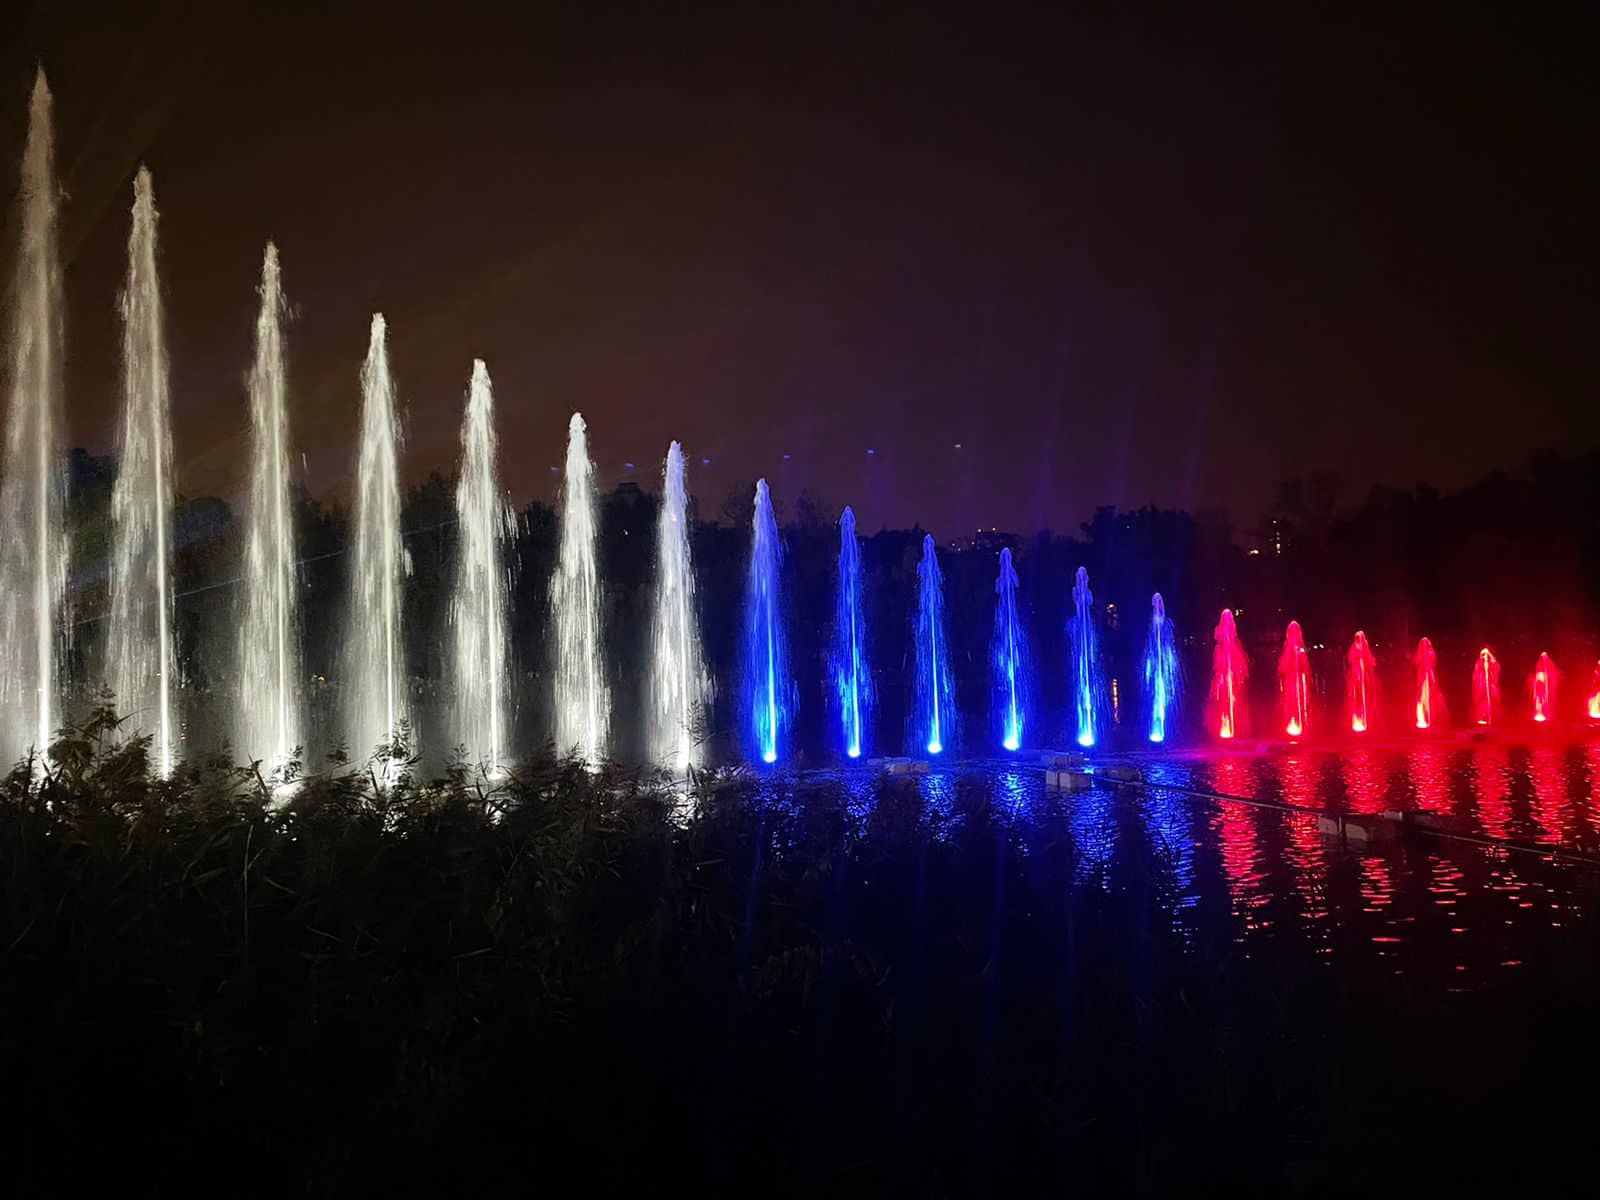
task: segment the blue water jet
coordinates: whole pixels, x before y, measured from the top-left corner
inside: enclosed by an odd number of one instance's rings
[[[1000,553],[999,572],[995,587],[996,599],[994,631],[991,647],[993,686],[992,706],[1002,746],[1009,752],[1020,749],[1027,724],[1030,683],[1027,643],[1017,610],[1016,592],[1019,580],[1013,564],[1011,550],[1005,547]]]
[[[1147,736],[1151,743],[1165,743],[1174,720],[1181,692],[1181,671],[1176,651],[1173,624],[1166,614],[1163,598],[1159,592],[1152,596],[1152,616],[1144,653],[1142,671],[1148,714]]]
[[[763,478],[756,485],[752,534],[752,547],[747,586],[744,654],[747,685],[748,725],[755,752],[764,763],[773,764],[779,759],[789,689],[781,615],[780,584],[781,547],[767,483]]]
[[[838,562],[834,646],[832,668],[844,752],[851,759],[859,758],[864,752],[872,698],[872,686],[866,650],[866,625],[862,609],[861,564],[854,511],[847,505],[840,516],[840,548]]]
[[[914,636],[916,679],[913,738],[930,755],[938,755],[955,740],[955,716],[944,619],[943,580],[932,535],[925,535],[922,558],[918,568],[919,596]]]
[[[1104,701],[1104,683],[1093,613],[1093,598],[1086,569],[1080,566],[1076,572],[1073,592],[1074,614],[1069,623],[1069,632],[1072,699],[1075,719],[1075,735],[1078,745],[1087,749],[1097,744],[1103,723]]]

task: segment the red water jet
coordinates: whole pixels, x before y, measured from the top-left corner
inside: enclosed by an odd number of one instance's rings
[[[1586,707],[1589,719],[1600,722],[1600,662],[1597,662]]]
[[[1437,656],[1429,638],[1425,636],[1420,639],[1412,659],[1415,688],[1414,720],[1416,729],[1426,730],[1443,725],[1445,718],[1444,700],[1437,681]]]
[[[1484,647],[1479,653],[1475,662],[1472,681],[1472,719],[1477,725],[1488,726],[1492,724],[1499,710],[1500,698],[1499,680],[1500,668],[1498,661],[1488,647]]]
[[[1300,625],[1297,621],[1291,621],[1287,627],[1284,643],[1278,666],[1282,720],[1285,733],[1292,738],[1304,736],[1309,728],[1311,677],[1310,665]]]
[[[1347,696],[1350,710],[1350,726],[1353,733],[1365,733],[1371,728],[1377,709],[1377,684],[1376,661],[1364,631],[1358,630],[1346,655]]]
[[[1533,718],[1536,723],[1546,723],[1554,720],[1556,695],[1559,682],[1559,673],[1549,653],[1542,651],[1536,663],[1531,683],[1533,702]]]
[[[1221,739],[1227,740],[1244,735],[1247,731],[1248,708],[1246,686],[1248,674],[1248,660],[1239,642],[1233,611],[1224,608],[1214,631],[1213,669],[1208,702],[1208,727]]]

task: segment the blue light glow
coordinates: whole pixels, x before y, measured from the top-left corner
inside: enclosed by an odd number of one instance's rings
[[[831,664],[842,746],[848,758],[859,758],[864,750],[872,692],[865,642],[866,624],[862,610],[860,553],[854,511],[847,505],[840,516],[840,546],[837,569],[834,644]]]
[[[916,651],[916,688],[913,731],[930,754],[940,754],[947,741],[953,741],[955,718],[944,625],[943,582],[933,537],[925,534],[922,557],[918,569],[919,584],[916,623],[913,633]]]
[[[1159,592],[1152,596],[1152,618],[1143,658],[1143,677],[1148,706],[1148,740],[1156,745],[1165,742],[1170,722],[1174,721],[1181,688],[1181,670],[1176,651],[1173,624],[1166,615],[1163,598]]]
[[[1104,707],[1102,671],[1093,612],[1093,598],[1086,569],[1078,567],[1073,590],[1074,614],[1069,623],[1069,635],[1071,659],[1071,684],[1075,717],[1075,735],[1078,746],[1087,748],[1096,745]]]
[[[746,596],[745,661],[748,684],[749,730],[762,762],[773,764],[779,757],[784,721],[784,709],[790,688],[786,671],[779,599],[781,548],[767,484],[763,479],[756,485],[752,548]]]
[[[1020,748],[1027,720],[1028,671],[1026,638],[1019,619],[1016,598],[1018,579],[1009,547],[1000,551],[994,633],[991,645],[992,685],[992,703],[1003,749],[1014,752]]]

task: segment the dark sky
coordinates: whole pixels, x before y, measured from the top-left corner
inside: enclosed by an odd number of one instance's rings
[[[110,450],[118,369],[116,312],[134,170],[144,161],[154,172],[170,323],[179,484],[186,493],[238,494],[248,423],[244,393],[261,245],[278,240],[291,303],[292,422],[312,489],[337,496],[349,487],[368,314],[383,310],[408,427],[407,473],[451,468],[471,358],[485,357],[497,386],[507,483],[517,501],[553,495],[567,413],[584,411],[603,480],[634,474],[653,488],[668,438],[684,440],[706,511],[761,473],[785,505],[807,486],[831,503],[855,502],[864,529],[919,521],[947,538],[977,525],[1072,530],[1096,503],[1224,504],[1250,526],[1284,477],[1337,470],[1352,500],[1376,482],[1458,484],[1540,447],[1587,448],[1600,439],[1595,30],[1505,6],[1493,20],[1442,9],[1284,6],[1155,8],[789,6],[687,16],[676,7],[210,3],[24,4],[0,52],[0,160],[16,171],[32,71],[42,61],[56,93],[67,280],[70,440]]]

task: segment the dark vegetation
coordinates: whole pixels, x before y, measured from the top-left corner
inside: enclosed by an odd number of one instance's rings
[[[825,780],[773,786],[743,775],[706,777],[692,818],[639,776],[538,759],[489,793],[459,773],[425,785],[408,777],[380,796],[362,771],[333,764],[275,809],[253,776],[218,764],[191,764],[170,784],[148,781],[142,743],[111,746],[106,712],[63,738],[42,784],[19,768],[0,793],[0,1077],[6,1096],[7,1179],[17,1196],[108,1181],[122,1194],[416,1194],[424,1189],[681,1193],[1016,1195],[1069,1186],[1106,1194],[1436,1194],[1457,1178],[1531,1180],[1573,1162],[1589,1137],[1595,1058],[1593,923],[1559,964],[1530,951],[1519,981],[1489,996],[1329,964],[1311,941],[1287,936],[1240,943],[1224,897],[1174,926],[1162,853],[1131,831],[1117,843],[1117,887],[1082,884],[1071,800],[1016,811],[974,776],[931,805],[911,780],[880,779],[864,800]]]

